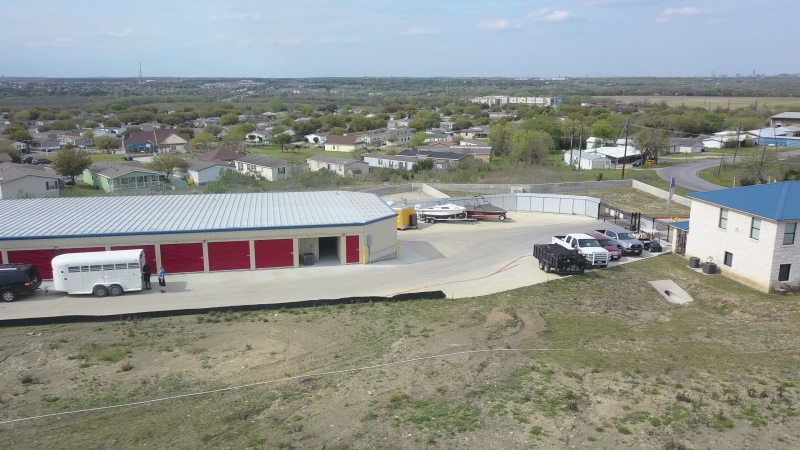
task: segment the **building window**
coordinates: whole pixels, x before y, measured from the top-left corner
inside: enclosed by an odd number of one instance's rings
[[[724,264],[727,266],[732,267],[733,258],[733,254],[729,252],[725,252],[724,255]]]
[[[790,245],[794,244],[797,225],[797,223],[789,223],[785,225],[784,237],[783,240],[783,245]]]
[[[779,270],[778,281],[789,281],[790,272],[791,268],[791,264],[782,264],[779,266]]]
[[[729,210],[725,209],[720,209],[719,226],[719,228],[723,229],[727,229],[728,216]]]
[[[46,181],[46,190],[57,190],[58,188],[58,182],[56,181]]]
[[[753,218],[751,224],[750,238],[757,240],[759,240],[760,237],[761,219]]]
[[[279,167],[278,170],[278,174],[285,174],[286,172],[286,168],[284,167]]]

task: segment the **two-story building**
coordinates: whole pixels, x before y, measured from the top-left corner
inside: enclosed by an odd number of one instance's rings
[[[271,181],[275,181],[288,178],[292,175],[292,168],[288,161],[286,160],[259,155],[249,155],[233,161],[238,172],[262,178]]]
[[[369,169],[368,163],[352,158],[343,158],[320,154],[307,158],[308,169],[313,172],[325,169],[333,172],[340,176],[347,177],[345,176],[360,177],[368,173]]]
[[[688,194],[693,199],[689,223],[690,229],[686,244],[686,257],[696,256],[704,262],[711,258],[718,266],[722,274],[762,291],[769,291],[780,287],[784,284],[800,285],[800,241],[797,236],[800,219],[800,181],[783,182]]]

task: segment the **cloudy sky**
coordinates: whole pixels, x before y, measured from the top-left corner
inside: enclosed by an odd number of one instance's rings
[[[52,77],[135,76],[140,62],[145,76],[307,77],[314,76],[689,76],[719,74],[800,72],[796,49],[800,34],[796,21],[800,8],[798,0],[403,0],[192,0],[139,0],[135,1],[101,0],[0,0],[0,75]]]

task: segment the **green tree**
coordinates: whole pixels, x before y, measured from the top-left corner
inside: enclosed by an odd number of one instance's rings
[[[239,123],[239,118],[237,114],[232,112],[222,115],[220,118],[220,125],[223,126],[235,125]]]
[[[511,157],[517,161],[529,164],[545,164],[548,154],[555,149],[555,145],[554,140],[550,134],[540,130],[531,131],[529,130],[521,130],[514,134],[512,141],[512,146]]]
[[[94,132],[90,130],[85,132],[81,135],[85,138],[94,138]]]
[[[290,143],[291,143],[292,139],[289,135],[281,133],[282,134],[274,135],[272,139],[272,144],[281,146],[282,147]]]
[[[23,129],[14,129],[10,130],[6,129],[5,132],[9,139],[13,141],[28,143],[32,142],[32,136],[27,130]]]
[[[439,127],[441,122],[441,116],[437,112],[424,110],[416,113],[409,122],[409,128],[414,128],[421,131],[425,131],[425,130]]]
[[[74,181],[76,176],[82,174],[84,170],[92,164],[92,160],[89,154],[85,150],[66,147],[58,151],[52,162],[52,166],[55,171],[63,176],[69,176]]]
[[[100,136],[94,140],[94,145],[100,149],[104,152],[109,154],[113,151],[119,148],[120,145],[118,140],[110,136]]]
[[[152,162],[145,164],[145,167],[151,170],[165,173],[168,179],[171,177],[175,168],[185,169],[187,166],[186,160],[176,154],[170,153],[166,153],[155,156]]]
[[[310,121],[300,121],[294,123],[291,128],[295,132],[297,136],[303,136],[314,133],[316,130],[316,126]]]
[[[511,152],[512,141],[515,131],[511,125],[490,125],[489,141],[492,148],[492,155],[502,156],[509,155]]]
[[[0,154],[8,154],[11,158],[13,163],[21,163],[21,159],[20,152],[15,148],[13,146],[11,142],[6,140],[0,140]]]
[[[335,127],[328,130],[328,132],[329,135],[338,135],[340,136],[344,134],[345,132],[345,130],[343,128],[339,127]]]
[[[392,146],[395,146],[398,140],[399,139],[397,134],[393,131],[388,134],[387,139],[387,143]]]
[[[656,116],[646,117],[640,123],[638,127],[634,128],[633,139],[635,148],[642,154],[645,160],[652,159],[657,160],[659,152],[667,149],[669,142],[669,132],[663,130],[666,126],[663,118]]]
[[[110,119],[106,119],[103,121],[103,125],[107,127],[118,127],[122,124],[121,123],[118,119],[114,118],[108,118]]]
[[[552,138],[554,142],[559,143],[563,141],[563,133],[561,123],[559,120],[551,116],[540,114],[533,118],[523,121],[520,127],[521,130],[534,131],[542,131],[548,133]]]
[[[409,142],[409,146],[414,149],[418,149],[428,138],[427,134],[423,131],[419,131],[412,136]]]
[[[190,141],[190,145],[192,149],[202,152],[209,150],[212,146],[218,142],[217,138],[214,135],[204,132],[197,135]]]
[[[460,145],[463,139],[460,135],[457,135],[453,137],[452,142],[456,145]]]

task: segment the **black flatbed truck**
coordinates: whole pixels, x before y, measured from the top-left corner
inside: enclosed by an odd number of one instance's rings
[[[533,248],[533,255],[539,262],[539,268],[547,273],[568,274],[583,274],[588,264],[585,256],[576,250],[571,250],[557,244],[535,244]]]

